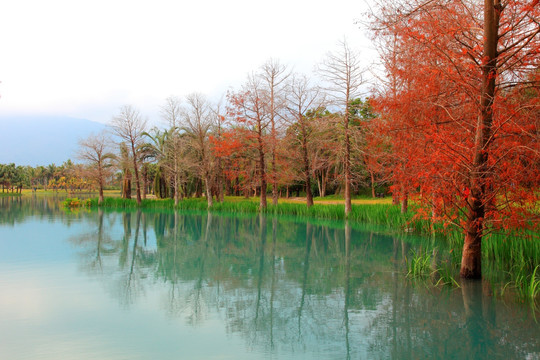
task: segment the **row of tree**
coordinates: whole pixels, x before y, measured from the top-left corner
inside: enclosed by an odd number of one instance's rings
[[[92,169],[82,164],[76,164],[69,160],[58,166],[51,164],[47,166],[18,166],[14,163],[6,164],[0,164],[0,183],[3,192],[21,193],[24,187],[33,189],[42,188],[46,190],[64,190],[72,192],[89,190],[94,188],[92,182],[87,179],[87,173]]]
[[[237,91],[229,91],[224,102],[213,104],[202,94],[194,93],[183,98],[173,97],[167,98],[161,112],[163,122],[167,124],[166,129],[153,128],[148,130],[146,120],[134,106],[126,105],[111,119],[110,132],[115,135],[118,150],[113,154],[111,141],[105,133],[81,141],[79,157],[94,168],[93,179],[102,189],[114,162],[122,177],[122,195],[129,199],[133,181],[138,203],[144,198],[150,189],[159,197],[173,197],[176,203],[186,196],[205,194],[209,207],[216,201],[222,201],[225,194],[259,195],[261,210],[267,207],[267,192],[272,194],[272,202],[276,205],[280,193],[303,187],[307,197],[307,207],[312,206],[314,190],[323,197],[331,190],[345,193],[346,212],[350,212],[351,192],[371,183],[371,192],[375,196],[375,185],[384,183],[385,176],[376,162],[371,160],[365,139],[374,117],[369,101],[358,98],[363,73],[357,56],[344,41],[336,54],[329,54],[319,71],[328,86],[324,87],[305,75],[293,73],[278,61],[271,60],[249,75],[245,83]]]
[[[170,125],[167,135],[170,139],[155,157],[174,184],[182,183],[182,172],[190,168],[204,184],[209,205],[213,194],[220,200],[225,178],[246,191],[259,191],[261,209],[266,207],[267,185],[271,188],[273,203],[277,202],[279,186],[300,179],[305,185],[308,206],[312,206],[311,179],[319,178],[317,171],[331,175],[343,184],[346,215],[351,211],[351,187],[362,178],[353,171],[360,169],[372,179],[391,179],[393,196],[399,197],[404,212],[410,195],[422,206],[417,214],[461,227],[465,236],[461,273],[464,278],[481,277],[481,244],[485,235],[498,230],[539,228],[538,211],[540,172],[540,9],[538,1],[486,0],[479,2],[456,0],[406,0],[389,3],[382,1],[375,6],[368,23],[381,55],[385,76],[375,87],[371,102],[376,117],[369,106],[355,106],[364,79],[358,56],[344,42],[338,52],[330,53],[317,69],[321,79],[316,85],[306,76],[291,74],[280,62],[270,61],[249,76],[241,88],[227,93],[226,107],[210,106],[202,95],[189,95],[182,107],[172,98],[163,112]],[[115,128],[127,141],[131,138],[117,130],[130,128],[125,124],[121,127],[116,117]],[[135,142],[130,141],[135,169],[137,156]],[[176,197],[181,192],[175,184]]]
[[[242,86],[227,93],[225,101],[214,105],[202,94],[168,98],[161,110],[167,129],[147,129],[146,121],[133,106],[124,106],[112,120],[110,126],[119,141],[113,156],[106,134],[94,136],[81,142],[80,156],[93,171],[86,176],[102,189],[114,164],[120,170],[124,197],[130,197],[133,177],[139,203],[152,186],[157,197],[173,197],[177,203],[183,197],[204,192],[209,205],[222,200],[225,193],[259,195],[261,210],[267,206],[267,193],[277,202],[280,192],[300,183],[304,186],[308,207],[313,204],[313,189],[324,197],[329,185],[345,195],[345,214],[351,212],[351,194],[355,187],[370,184],[374,196],[376,183],[389,183],[394,197],[400,200],[404,212],[412,195],[420,206],[418,215],[462,227],[465,235],[461,276],[481,277],[481,241],[486,234],[504,228],[539,228],[538,211],[540,172],[540,8],[538,1],[484,0],[483,4],[459,0],[406,0],[375,6],[368,24],[380,51],[385,73],[369,100],[360,100],[364,73],[357,54],[344,42],[318,66],[318,79],[293,73],[277,61],[271,60],[249,75]]]

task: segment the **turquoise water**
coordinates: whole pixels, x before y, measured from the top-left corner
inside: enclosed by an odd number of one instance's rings
[[[147,212],[62,211],[55,198],[0,198],[0,359],[499,359],[540,359],[540,329],[529,306],[490,297],[489,284],[479,282],[463,283],[461,288],[434,288],[410,283],[404,276],[405,255],[414,247],[408,240],[339,222],[309,222],[255,215],[238,217],[203,213]]]

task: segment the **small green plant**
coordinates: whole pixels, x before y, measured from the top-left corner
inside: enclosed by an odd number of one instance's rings
[[[433,272],[430,265],[431,261],[431,255],[427,252],[421,252],[423,251],[416,252],[415,250],[411,250],[411,256],[407,260],[407,277],[412,278],[423,278],[428,276]]]
[[[92,203],[92,201],[89,197],[88,199],[82,200],[81,202],[84,207],[91,207]]]
[[[436,270],[439,277],[439,278],[435,285],[439,285],[452,286],[460,287],[459,283],[457,281],[454,276],[454,270],[452,266],[449,262],[443,262]]]
[[[516,267],[512,271],[508,272],[513,279],[504,286],[501,291],[501,296],[505,292],[507,288],[514,288],[520,298],[534,303],[540,295],[540,265],[537,265],[533,270],[532,274],[527,275],[528,272],[525,269]]]
[[[66,198],[62,203],[63,207],[68,208],[77,208],[81,206],[81,200],[77,198]]]
[[[65,208],[70,208],[70,209],[82,207],[91,207],[92,205],[92,201],[93,200],[89,199],[82,200],[76,197],[74,198],[67,198],[62,202],[62,206]]]
[[[529,283],[527,287],[527,295],[528,295],[530,299],[535,299],[539,294],[540,296],[540,276],[537,276],[537,272],[540,267],[540,265],[537,265],[534,270]]]

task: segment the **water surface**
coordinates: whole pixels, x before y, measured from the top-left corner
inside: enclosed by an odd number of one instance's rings
[[[0,359],[499,359],[540,359],[540,328],[528,306],[500,301],[490,296],[489,284],[479,282],[463,283],[461,289],[430,288],[407,281],[403,272],[405,257],[414,246],[409,240],[338,222],[304,221],[255,215],[240,217],[202,213],[133,211],[125,212],[89,211],[63,212],[55,198],[0,198]]]

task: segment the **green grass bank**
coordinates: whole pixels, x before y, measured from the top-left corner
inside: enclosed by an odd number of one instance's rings
[[[540,242],[538,233],[520,231],[522,232],[492,233],[483,238],[484,273],[491,279],[506,283],[501,292],[513,289],[524,299],[536,301],[540,296]],[[399,234],[420,234],[431,238],[435,241],[444,241],[450,249],[453,268],[458,269],[463,243],[463,231],[457,228],[445,228],[439,224],[434,224],[427,220],[414,218],[414,209],[405,214],[401,214],[400,207],[387,203],[368,203],[366,204],[354,204],[348,218],[350,222],[364,223],[383,226]],[[247,199],[229,196],[223,203],[216,202],[209,210],[205,199],[183,199],[175,208],[173,199],[145,199],[139,207],[135,199],[106,198],[101,206],[110,209],[154,209],[208,211],[219,213],[245,214],[258,213],[260,209],[258,199]],[[344,205],[329,203],[325,204],[317,203],[308,209],[304,203],[283,201],[276,205],[269,204],[263,213],[326,220],[345,220]],[[87,199],[85,205],[98,208],[98,198]],[[428,259],[424,253],[422,261],[427,263]],[[443,283],[455,283],[455,281],[448,280]],[[445,274],[451,270],[445,269]]]

